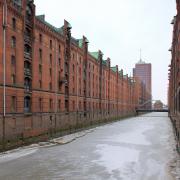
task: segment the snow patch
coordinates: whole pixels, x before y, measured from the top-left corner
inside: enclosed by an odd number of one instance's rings
[[[142,145],[151,145],[151,143],[146,139],[146,135],[143,133],[151,129],[153,128],[150,126],[146,127],[146,126],[144,127],[137,127],[136,130],[125,132],[127,133],[120,133],[119,135],[115,135],[108,138],[108,140],[110,140],[114,142],[121,142],[133,144]]]
[[[136,150],[123,147],[119,146],[103,145],[99,145],[98,144],[97,149],[95,152],[99,154],[100,156],[99,160],[95,160],[94,162],[102,166],[106,167],[106,168],[110,174],[114,170],[125,171],[127,165],[132,164],[132,165],[137,163],[139,158],[139,154],[140,152]]]
[[[57,138],[53,139],[49,141],[50,143],[61,144],[66,144],[71,142],[75,140],[88,134],[88,133],[92,133],[90,132],[94,131],[94,129],[90,129],[92,130],[87,130],[79,132],[72,134]]]

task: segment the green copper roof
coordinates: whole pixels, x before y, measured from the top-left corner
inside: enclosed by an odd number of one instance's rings
[[[71,29],[72,27],[70,23],[68,21],[68,23],[67,27]]]
[[[97,61],[99,57],[99,52],[90,52],[91,56],[92,55]]]
[[[105,65],[107,65],[106,60],[102,60],[102,64]]]
[[[113,72],[117,72],[117,70],[116,65],[115,67],[111,67],[111,69]]]
[[[62,28],[57,28],[46,21],[45,20],[45,15],[38,15],[40,16],[36,16],[36,18],[46,25],[53,30],[58,33],[61,33],[62,35]]]
[[[83,39],[78,39],[78,45],[81,49],[83,46]]]

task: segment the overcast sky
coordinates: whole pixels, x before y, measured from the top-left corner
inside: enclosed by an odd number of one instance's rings
[[[172,26],[170,23],[176,13],[176,7],[175,0],[35,0],[36,8],[36,14],[46,14],[46,20],[56,27],[61,27],[65,18],[72,26],[72,36],[76,38],[81,38],[83,34],[89,39],[89,51],[94,51],[101,50],[104,54],[104,59],[110,56],[112,66],[119,65],[119,68],[123,68],[125,73],[132,74],[132,69],[137,61],[139,60],[140,49],[142,49],[142,59],[149,63],[152,63],[152,79],[153,99],[159,99],[166,103],[167,101],[168,67],[171,58],[170,53],[168,50],[171,46],[172,30]]]

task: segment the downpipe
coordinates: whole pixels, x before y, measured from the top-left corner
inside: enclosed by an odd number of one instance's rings
[[[8,1],[4,0],[3,9],[3,122],[2,131],[2,135],[3,151],[5,148],[5,125],[6,109],[6,35],[7,19],[7,2]]]

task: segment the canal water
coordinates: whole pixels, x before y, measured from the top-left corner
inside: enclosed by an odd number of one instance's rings
[[[64,145],[46,146],[33,145],[28,147],[16,149],[5,154],[0,154],[0,180],[171,180],[172,179],[170,172],[172,173],[171,164],[177,156],[175,149],[175,144],[174,137],[170,120],[167,116],[167,113],[151,113],[142,116],[134,117],[95,128],[84,135]],[[177,172],[174,172],[176,178],[179,179]]]

